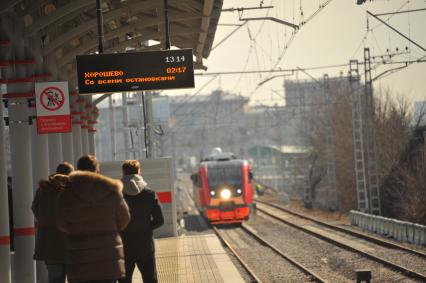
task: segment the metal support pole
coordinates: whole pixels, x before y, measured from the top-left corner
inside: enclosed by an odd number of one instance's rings
[[[151,158],[155,158],[156,156],[155,143],[154,138],[155,140],[154,131],[153,115],[152,106],[152,93],[148,90],[146,97],[145,95],[146,101],[146,110],[147,114],[146,116],[147,120],[148,134],[148,157]]]
[[[63,161],[62,152],[62,141],[61,134],[59,133],[54,133],[52,134],[48,134],[48,138],[49,158],[49,174],[53,174],[55,171],[57,166]]]
[[[88,155],[89,153],[89,147],[88,130],[86,125],[81,127],[81,135],[82,151],[82,155]]]
[[[164,0],[164,8],[165,26],[165,49],[168,50],[169,50],[171,46],[170,37],[170,30],[168,14],[168,0]]]
[[[88,132],[88,150],[89,154],[93,155],[97,154],[95,152],[95,135],[96,131],[94,130],[89,129]]]
[[[131,155],[131,148],[129,136],[129,130],[130,132],[129,125],[128,112],[127,97],[127,93],[123,92],[122,95],[122,105],[123,125],[123,129],[124,145],[125,159],[129,159]]]
[[[31,145],[32,159],[33,181],[33,185],[34,193],[38,187],[38,183],[40,179],[46,179],[49,174],[49,166],[48,143],[48,136],[45,134],[37,134],[37,127],[36,122],[34,119],[31,128]],[[48,278],[47,269],[44,261],[36,261],[36,275],[38,283],[48,283]],[[32,112],[31,116],[36,116],[35,108],[32,108],[31,112]]]
[[[76,166],[79,159],[83,154],[82,153],[82,139],[81,126],[79,123],[79,121],[73,123],[72,127],[73,143],[74,163]]]
[[[108,97],[109,103],[109,121],[111,137],[111,142],[112,160],[115,161],[116,159],[116,141],[115,122],[115,118],[114,107],[113,102],[112,95]]]
[[[143,143],[144,145],[144,135],[142,134],[144,131],[144,115],[142,107],[143,107],[143,96],[141,95],[137,95],[137,102],[138,108],[137,106],[138,116],[137,123],[138,149],[138,153],[139,159],[144,159],[145,157]]]
[[[32,258],[35,245],[35,238],[34,218],[30,209],[33,198],[31,151],[29,119],[28,106],[27,100],[22,98],[11,98],[9,101],[9,117],[10,141],[12,173],[12,182],[14,215],[15,271],[15,282],[35,283],[36,279],[35,268],[35,263]],[[15,49],[15,60],[22,60],[27,59],[24,49],[24,40],[17,27],[14,31],[15,32],[13,41]],[[8,85],[8,93],[22,93],[34,91],[34,83],[16,83]],[[27,65],[15,65],[11,67],[11,78],[28,78],[31,74],[27,69]]]
[[[98,50],[101,55],[104,51],[104,47],[103,45],[104,41],[103,26],[103,21],[101,4],[101,0],[96,0],[96,6],[97,18],[98,36]]]
[[[69,163],[73,164],[74,162],[73,142],[73,136],[71,132],[69,133],[62,133],[62,139],[63,157],[63,161],[69,162]]]
[[[148,148],[147,131],[147,120],[146,109],[145,96],[143,91],[142,94],[142,108],[143,114],[144,132],[144,143],[145,157],[148,158],[149,158],[148,152]],[[175,160],[174,158],[173,160]]]
[[[95,139],[95,135],[96,131],[89,129],[88,130],[88,153],[92,155],[95,155],[96,151]],[[93,100],[91,95],[89,98],[88,96],[88,104],[89,102],[91,106],[89,110],[88,108],[89,113],[86,113],[86,117],[90,117],[87,122],[89,127],[92,120],[92,112],[94,108],[94,106],[92,102]]]
[[[5,130],[3,118],[3,104],[4,103],[0,102],[0,168],[0,260],[0,282],[9,283],[11,282],[11,267],[10,244],[9,222],[8,199],[7,174],[6,169],[6,165],[7,159],[5,149],[4,147],[5,143]],[[1,86],[0,88],[0,97],[3,98],[3,93],[1,93]]]

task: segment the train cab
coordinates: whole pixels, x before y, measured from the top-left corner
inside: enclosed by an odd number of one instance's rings
[[[200,164],[197,172],[191,176],[195,188],[194,193],[194,198],[197,205],[203,215],[213,224],[239,223],[248,218],[253,205],[253,186],[251,169],[247,160],[237,159],[233,154],[227,153],[220,153],[203,160]]]

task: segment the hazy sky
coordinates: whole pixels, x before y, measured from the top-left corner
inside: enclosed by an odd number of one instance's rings
[[[426,56],[426,52],[410,43],[372,17],[368,17],[369,26],[371,30],[367,33],[367,18],[366,9],[375,14],[380,13],[426,8],[426,0],[386,0],[367,2],[362,5],[356,5],[356,0],[333,0],[313,18],[301,27],[290,43],[293,28],[271,21],[251,21],[245,26],[241,28],[227,40],[212,51],[205,63],[208,68],[208,72],[266,70],[274,67],[284,69],[313,67],[348,63],[351,58],[363,61],[363,47],[370,47],[372,56],[383,55],[389,50],[396,53],[396,47],[401,51],[408,47],[411,52],[393,57],[394,62],[420,58]],[[219,88],[235,93],[250,97],[254,103],[270,104],[282,101],[284,77],[278,77],[270,80],[258,88],[259,83],[271,76],[267,74],[252,74],[250,75],[223,75],[210,82],[200,93],[207,94],[212,90]],[[273,9],[249,11],[244,12],[243,17],[273,17],[298,24],[302,21],[301,10],[305,21],[327,0],[248,0],[242,1],[224,0],[223,8],[240,7],[257,7],[262,1],[264,6],[273,5]],[[389,87],[396,93],[402,93],[408,96],[412,101],[426,99],[426,62],[411,66],[375,82],[374,87]],[[389,23],[426,49],[426,10],[409,13],[381,17]],[[338,76],[341,71],[347,72],[349,67],[341,67],[308,71],[311,76],[321,78],[325,72],[331,76]],[[213,78],[197,76],[195,89],[180,91],[163,91],[169,95],[187,93],[191,95]],[[220,24],[240,24],[238,12],[223,12],[220,19]],[[237,27],[218,25],[214,46]],[[287,79],[304,79],[309,78],[304,72],[297,72]],[[377,67],[372,73],[373,77],[388,69],[389,65]],[[286,44],[288,48],[284,54]]]

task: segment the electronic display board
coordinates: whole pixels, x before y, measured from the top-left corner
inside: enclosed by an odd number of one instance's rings
[[[151,51],[142,52],[84,55],[77,55],[77,70],[79,90],[79,94],[87,94],[130,91],[156,90],[167,89],[187,88],[194,87],[194,73],[192,49],[181,49],[177,50]]]

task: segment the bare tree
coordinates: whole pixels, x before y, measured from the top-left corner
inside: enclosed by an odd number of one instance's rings
[[[379,170],[379,181],[382,193],[382,204],[385,214],[392,216],[409,220],[424,221],[426,213],[426,199],[424,139],[422,144],[419,138],[415,139],[413,133],[419,123],[413,123],[410,108],[410,101],[400,94],[396,100],[389,90],[378,89],[375,94],[376,102],[374,106],[375,116],[374,124],[377,144],[377,151]],[[351,99],[351,91],[347,89],[334,89],[331,111],[333,124],[331,128],[332,132],[331,146],[333,147],[336,167],[336,181],[339,205],[340,210],[344,211],[357,208],[353,147]],[[327,157],[326,150],[328,146],[325,141],[326,130],[325,123],[325,115],[330,115],[330,109],[321,104],[322,99],[318,98],[318,106],[315,111],[311,111],[308,119],[309,127],[301,128],[299,133],[306,145],[311,148],[310,162],[311,182],[312,195],[319,199],[319,192],[326,195],[327,187],[327,178],[325,167]]]

